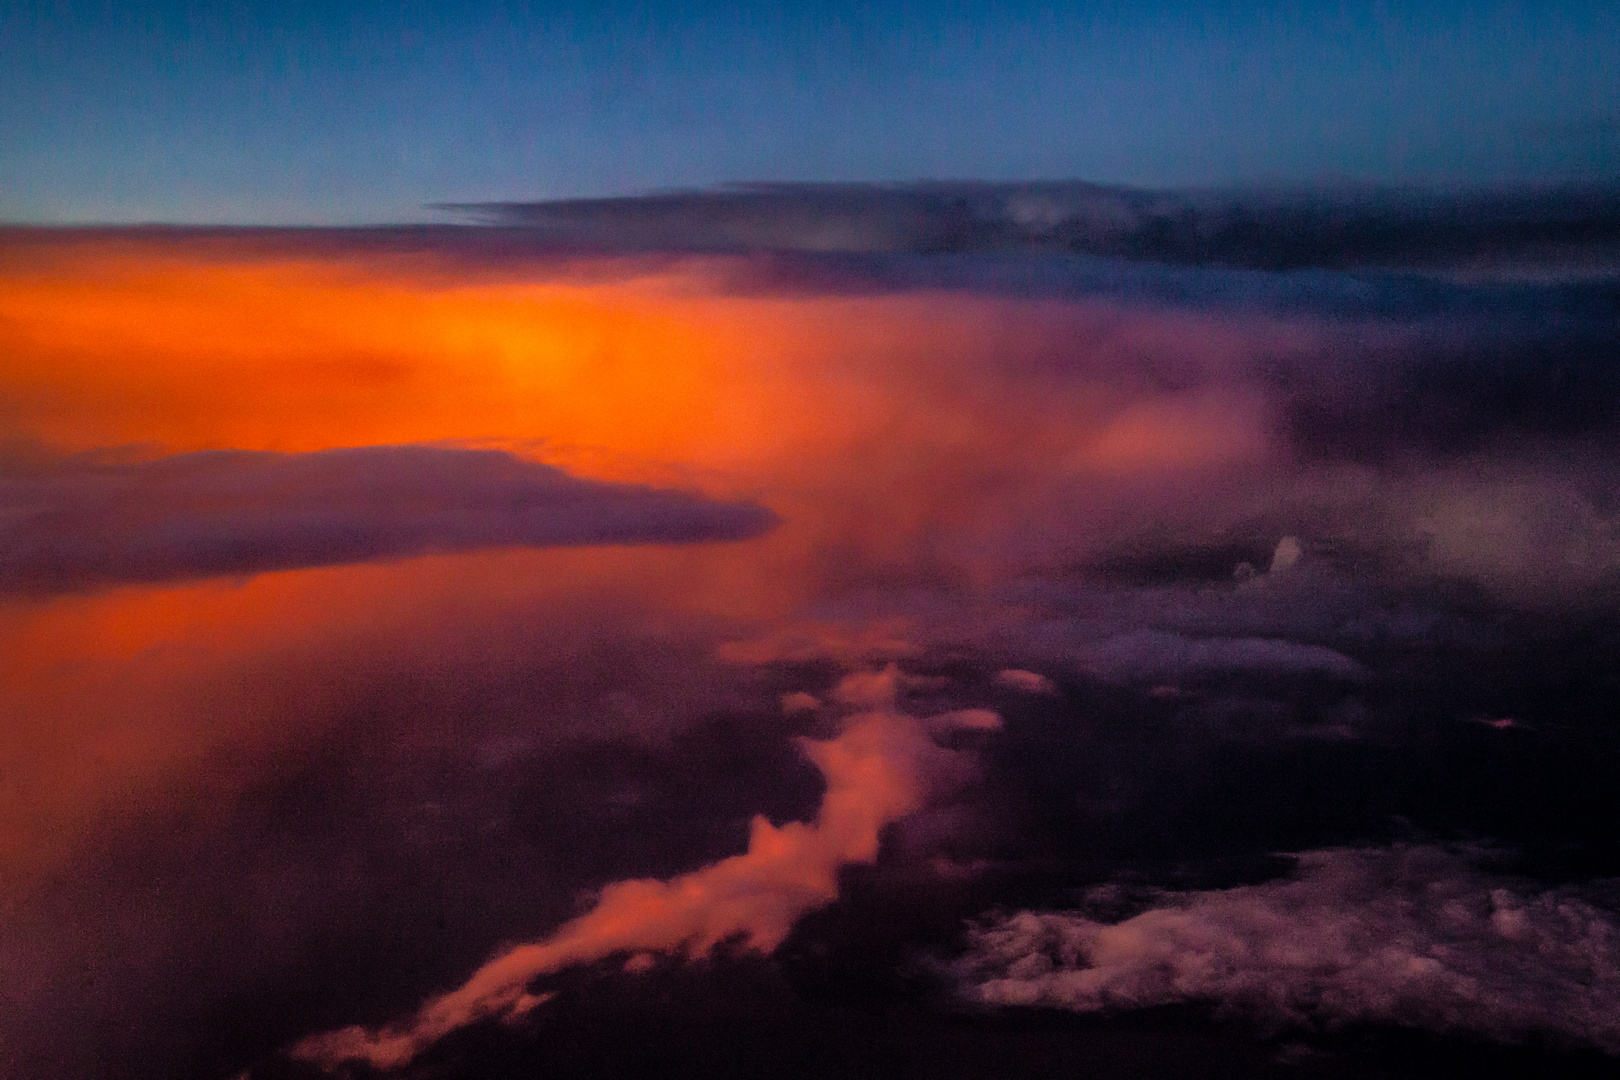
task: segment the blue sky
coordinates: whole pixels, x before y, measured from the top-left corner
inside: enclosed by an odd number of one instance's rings
[[[422,219],[427,202],[610,195],[739,181],[1075,178],[1152,186],[1223,184],[1592,182],[1620,174],[1620,9],[1611,4],[1185,4],[669,5],[379,4],[11,4],[0,10],[0,220],[351,223]]]

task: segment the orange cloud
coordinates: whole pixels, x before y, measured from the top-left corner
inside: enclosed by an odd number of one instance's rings
[[[382,255],[361,247],[303,251],[136,238],[119,242],[57,239],[12,241],[0,267],[0,426],[63,449],[152,444],[169,451],[217,448],[295,451],[441,440],[495,441],[612,479],[666,479],[657,469],[760,481],[811,483],[804,454],[826,463],[857,453],[871,480],[928,480],[927,514],[969,512],[962,495],[1008,474],[1006,455],[1119,469],[1207,452],[1247,454],[1258,419],[1250,403],[1183,397],[1146,407],[1098,371],[1133,370],[1147,357],[1191,369],[1231,365],[1268,332],[1184,315],[1130,317],[1108,306],[920,292],[883,296],[751,296],[728,293],[718,279],[747,263],[695,260],[661,264],[609,259],[569,266],[538,264],[499,274],[428,256]],[[1267,348],[1285,348],[1299,332],[1273,328]],[[988,361],[1009,356],[1037,369],[1019,372]],[[958,471],[954,485],[942,485],[942,467]]]
[[[1256,333],[1187,314],[1139,317],[1111,306],[921,292],[886,295],[739,295],[720,279],[746,276],[747,260],[532,262],[493,270],[453,256],[380,253],[358,243],[7,234],[0,245],[0,438],[66,452],[124,446],[131,457],[216,448],[292,451],[438,441],[500,446],[587,477],[675,486],[763,504],[783,519],[774,533],[724,553],[609,551],[437,558],[331,571],[287,571],[238,582],[117,590],[57,601],[0,602],[0,747],[9,765],[0,803],[0,892],[20,881],[22,861],[66,858],[106,806],[151,799],[222,753],[246,762],[299,727],[261,701],[230,702],[208,688],[266,657],[443,649],[455,626],[478,626],[488,610],[547,612],[613,604],[669,626],[710,619],[735,637],[721,657],[748,664],[821,656],[880,663],[916,649],[908,624],[852,618],[847,625],[806,621],[813,601],[876,582],[994,580],[1019,559],[1077,558],[1110,513],[1135,521],[1153,476],[1242,463],[1265,451],[1265,414],[1241,395],[1200,397],[1197,367],[1234,365]],[[1192,388],[1158,400],[1132,383],[1145,358],[1176,369],[1165,384]],[[0,468],[20,453],[0,440]]]
[[[508,949],[485,964],[458,989],[428,1001],[410,1020],[378,1030],[351,1027],[305,1039],[294,1048],[294,1055],[331,1068],[356,1059],[381,1068],[398,1068],[448,1033],[489,1017],[515,1017],[545,1000],[529,990],[535,978],[617,954],[678,950],[701,957],[723,941],[740,938],[746,947],[765,952],[776,949],[803,913],[837,899],[837,871],[842,865],[875,860],[882,827],[922,807],[936,763],[949,754],[933,744],[917,721],[885,709],[854,716],[842,734],[829,741],[802,741],[802,750],[826,777],[827,789],[815,821],[774,826],[763,816],[754,817],[747,852],[667,881],[647,879],[618,882],[604,888],[596,905],[545,940]]]

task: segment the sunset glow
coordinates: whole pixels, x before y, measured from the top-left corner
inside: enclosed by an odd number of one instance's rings
[[[130,4],[0,4],[0,1080],[825,1080],[1613,1076],[1620,1057],[1620,289],[1620,7],[1581,3],[1384,5],[806,4],[740,9],[662,3]]]

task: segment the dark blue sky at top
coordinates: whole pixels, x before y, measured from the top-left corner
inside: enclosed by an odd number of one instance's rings
[[[1151,186],[1349,182],[1489,185],[1607,181],[1620,174],[1620,5],[1601,3],[1022,4],[1018,3],[701,5],[368,3],[52,4],[10,1],[0,6],[0,219],[16,221],[372,222],[422,219],[433,201],[518,200],[607,195],[745,181],[1073,178]]]

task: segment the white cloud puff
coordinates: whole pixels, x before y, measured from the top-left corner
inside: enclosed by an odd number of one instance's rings
[[[1090,1012],[1194,1001],[1214,1002],[1223,1014],[1247,1017],[1269,1027],[1329,1027],[1362,1022],[1401,1025],[1509,1041],[1535,1034],[1620,1054],[1620,917],[1570,889],[1544,889],[1482,873],[1462,857],[1432,847],[1415,846],[1381,850],[1325,850],[1302,855],[1292,878],[1253,886],[1158,896],[1156,906],[1115,924],[1099,921],[1078,912],[1024,912],[995,919],[973,931],[971,949],[958,966],[970,997],[985,1004],[1052,1007]]]

